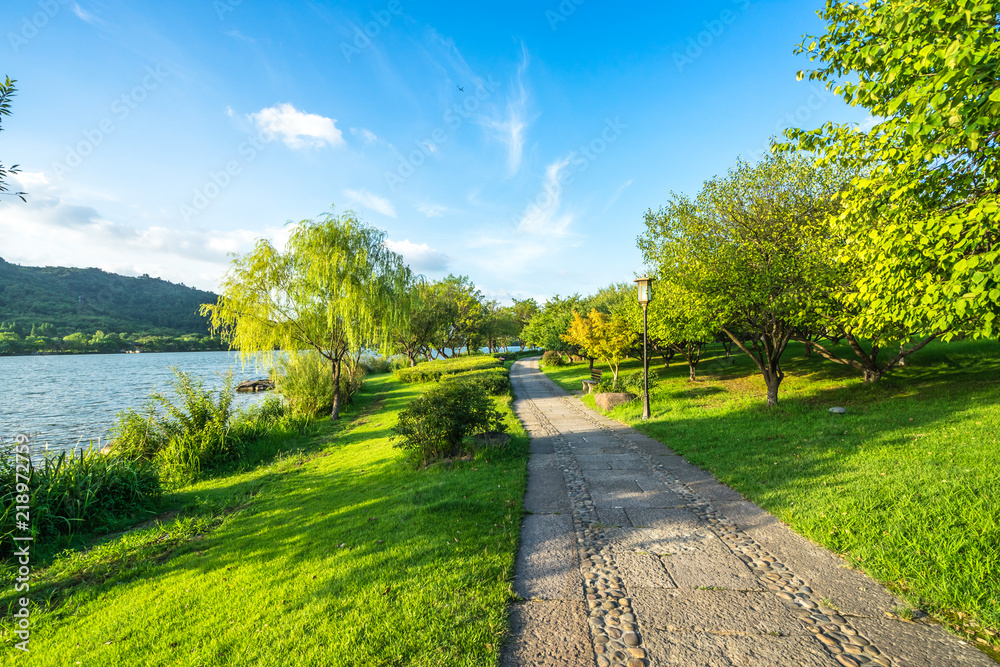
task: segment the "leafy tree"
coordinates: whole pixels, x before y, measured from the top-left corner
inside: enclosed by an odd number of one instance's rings
[[[513,299],[513,307],[512,307],[514,319],[517,325],[517,337],[520,347],[520,351],[524,352],[525,342],[523,332],[533,319],[541,310],[534,298],[529,298],[523,300]]]
[[[558,352],[564,352],[577,354],[583,352],[579,348],[565,341],[562,337],[567,331],[574,318],[574,310],[584,310],[584,303],[579,294],[563,298],[557,295],[550,298],[524,329],[521,334],[524,341],[528,345]]]
[[[1000,171],[1000,43],[996,2],[984,0],[876,0],[865,4],[829,0],[820,15],[827,23],[825,35],[805,38],[799,47],[818,67],[801,76],[824,82],[849,104],[864,107],[875,121],[870,129],[830,124],[813,131],[798,129],[786,132],[793,146],[819,152],[828,160],[846,165],[858,174],[842,197],[841,225],[848,240],[839,256],[864,266],[847,298],[847,306],[856,312],[854,334],[881,340],[889,334],[905,337],[911,334],[996,337],[1000,331],[996,320],[1000,307]]]
[[[648,329],[650,338],[655,339],[659,345],[682,355],[689,366],[689,380],[693,382],[696,378],[696,370],[706,343],[711,342],[716,331],[713,314],[707,306],[703,297],[689,292],[682,287],[670,281],[669,276],[662,276],[654,285],[654,297],[649,305]],[[641,330],[641,318],[638,324]]]
[[[388,348],[392,334],[407,317],[406,291],[412,277],[402,258],[385,247],[386,233],[365,225],[351,212],[300,222],[289,237],[286,251],[279,251],[266,240],[259,240],[253,252],[235,257],[224,279],[218,303],[202,305],[202,312],[210,317],[214,329],[246,358],[256,353],[270,354],[277,348],[289,350],[313,349],[325,358],[330,365],[334,394],[330,418],[338,420],[341,402],[340,381],[342,370],[352,373],[363,350]]]
[[[512,308],[502,307],[495,299],[482,303],[482,318],[480,328],[480,333],[490,352],[498,351],[511,341],[515,339],[519,332],[519,327]]]
[[[434,286],[421,279],[413,282],[410,286],[407,293],[409,304],[409,320],[401,323],[394,333],[394,343],[397,351],[407,357],[411,367],[415,366],[420,356],[430,356],[431,350],[441,331],[447,327],[452,314],[442,300],[436,298]]]
[[[724,177],[707,181],[695,199],[679,195],[657,212],[646,212],[646,232],[638,241],[648,265],[657,267],[660,276],[672,276],[672,282],[695,299],[678,305],[688,311],[703,307],[710,313],[715,325],[752,359],[766,381],[768,405],[777,405],[779,386],[785,375],[779,362],[796,329],[806,328],[823,296],[834,283],[828,258],[833,254],[827,220],[834,209],[839,180],[836,171],[817,167],[814,161],[802,156],[769,156],[755,166],[741,161]]]
[[[0,120],[4,116],[9,116],[11,112],[11,100],[16,94],[16,81],[7,76],[4,82],[0,82]],[[18,165],[14,165],[8,168],[4,168],[0,163],[0,195],[4,194],[13,195],[19,197],[22,201],[26,201],[24,192],[18,192],[12,193],[8,192],[7,180],[8,176],[13,175],[19,172]],[[2,125],[0,125],[0,131],[2,131]]]
[[[593,308],[588,317],[583,317],[577,312],[573,311],[573,319],[562,339],[584,350],[588,356],[603,360],[611,367],[613,374],[613,381],[617,383],[620,364],[634,349],[636,342],[636,335],[629,322],[617,314],[607,315]]]

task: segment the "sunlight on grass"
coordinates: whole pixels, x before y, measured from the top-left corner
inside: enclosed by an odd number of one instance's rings
[[[849,370],[815,358],[805,360],[801,346],[788,350],[779,408],[769,411],[764,404],[764,383],[745,355],[731,366],[715,353],[699,367],[699,382],[688,382],[686,364],[650,364],[658,384],[652,400],[653,420],[641,422],[639,401],[619,408],[610,414],[661,441],[808,537],[845,556],[852,563],[954,627],[975,623],[994,628],[1000,626],[1000,500],[996,490],[1000,474],[1000,348],[995,342],[937,344],[916,355],[907,367],[874,386],[866,386]],[[586,364],[545,370],[546,374],[566,389],[576,391],[590,372]],[[842,417],[827,412],[834,405],[848,408]],[[641,362],[631,361],[626,370],[641,369]],[[593,408],[592,396],[582,400]]]
[[[180,507],[201,507],[221,518],[201,532],[195,531],[128,576],[88,581],[85,571],[96,564],[54,565],[48,579],[77,587],[44,611],[35,608],[31,648],[33,665],[114,664],[227,665],[414,664],[494,665],[507,627],[506,611],[520,526],[521,504],[526,475],[527,439],[502,398],[514,443],[505,451],[481,452],[472,460],[440,464],[416,471],[389,439],[398,411],[423,390],[420,385],[401,385],[379,375],[345,418],[357,420],[344,426],[323,422],[311,452],[283,459],[250,472],[201,482],[172,499]],[[124,536],[109,551],[124,554],[146,538]],[[13,658],[8,626],[4,628],[6,658]],[[165,530],[153,528],[146,531],[154,539]]]

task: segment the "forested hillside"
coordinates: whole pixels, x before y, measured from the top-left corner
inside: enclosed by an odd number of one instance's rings
[[[216,294],[146,276],[135,278],[118,275],[94,268],[84,269],[57,267],[27,267],[9,263],[0,258],[0,321],[9,327],[13,321],[20,335],[28,334],[34,326],[51,325],[61,334],[76,332],[94,333],[99,330],[137,333],[154,331],[163,334],[204,334],[208,332],[207,320],[197,313],[202,303],[215,303]]]

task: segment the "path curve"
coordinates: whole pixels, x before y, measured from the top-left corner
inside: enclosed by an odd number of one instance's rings
[[[511,634],[502,658],[503,667],[547,666],[650,667],[664,665],[740,667],[792,665],[846,667],[873,665],[900,667],[996,666],[989,657],[935,625],[905,622],[887,616],[902,603],[874,580],[848,567],[839,557],[799,536],[769,514],[654,440],[585,407],[540,372],[536,358],[516,362],[511,370],[515,410],[531,437],[528,485],[514,588],[521,601],[511,606]]]

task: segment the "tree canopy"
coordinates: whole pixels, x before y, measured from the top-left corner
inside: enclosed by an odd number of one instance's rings
[[[865,264],[848,298],[856,312],[857,334],[877,337],[887,330],[938,333],[947,339],[956,335],[994,337],[998,334],[997,315],[1000,310],[1000,160],[1000,44],[996,3],[983,0],[878,0],[864,4],[829,0],[820,15],[827,23],[825,35],[806,37],[799,47],[818,67],[799,76],[821,81],[850,104],[866,108],[874,120],[870,129],[830,124],[814,130],[797,129],[786,132],[792,146],[818,152],[827,160],[846,165],[858,174],[841,199],[840,222],[846,229],[848,241],[838,255]]]
[[[352,212],[336,216],[331,213],[318,220],[305,220],[296,225],[283,252],[266,240],[259,240],[253,252],[234,258],[222,284],[222,291],[216,304],[204,304],[201,311],[210,316],[213,328],[245,357],[258,353],[271,354],[275,349],[290,350],[313,349],[331,364],[334,394],[331,418],[339,419],[340,397],[340,376],[343,366],[352,372],[363,350],[387,350],[393,333],[405,321],[410,300],[405,297],[412,277],[401,257],[387,248],[385,233],[362,223]]]

